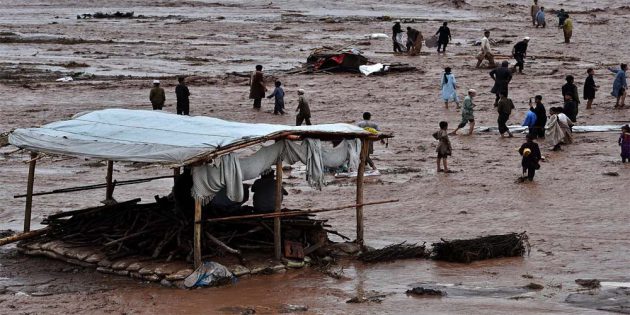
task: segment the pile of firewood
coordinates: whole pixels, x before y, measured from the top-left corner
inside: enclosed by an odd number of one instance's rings
[[[66,212],[49,216],[41,223],[49,225],[46,233],[32,241],[40,241],[45,238],[79,246],[97,246],[111,260],[134,255],[148,256],[154,258],[164,258],[168,261],[175,259],[193,260],[193,235],[194,225],[193,220],[177,209],[172,202],[165,198],[157,199],[157,203],[139,204],[140,198],[111,205]],[[227,253],[240,257],[243,250],[273,251],[273,218],[253,219],[203,223],[202,248],[202,255],[206,257],[221,256]],[[299,243],[305,248],[311,245],[328,241],[326,220],[317,220],[304,215],[281,220],[283,240]]]

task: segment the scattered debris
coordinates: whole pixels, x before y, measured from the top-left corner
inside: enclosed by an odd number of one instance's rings
[[[234,276],[226,267],[218,263],[214,262],[205,262],[200,266],[184,280],[184,285],[188,288],[199,287],[214,286],[218,286],[223,285],[229,283],[233,280]]]
[[[618,172],[614,172],[610,171],[612,172],[604,172],[603,175],[607,176],[611,176],[615,177],[620,175],[619,174]]]
[[[595,279],[577,279],[576,278],[575,283],[583,287],[590,289],[595,289],[601,287],[601,284],[599,280]]]
[[[65,68],[78,68],[89,67],[89,65],[85,63],[84,63],[72,61],[59,65]]]
[[[433,244],[433,259],[455,262],[469,263],[473,261],[493,258],[521,256],[527,252],[529,255],[530,247],[526,232],[519,233],[513,233],[501,235],[493,235],[466,240],[457,240],[449,241],[442,239],[442,242]]]
[[[280,313],[287,313],[304,312],[308,311],[309,308],[307,306],[303,305],[296,305],[288,304],[284,304],[280,307],[279,312]]]
[[[399,259],[420,258],[428,258],[430,254],[426,249],[425,243],[421,245],[413,244],[406,244],[406,241],[398,244],[393,244],[380,249],[362,252],[358,257],[359,260],[370,263],[375,262],[391,261]]]
[[[428,288],[420,287],[415,287],[411,289],[406,291],[406,294],[410,295],[419,296],[429,296],[434,297],[439,296],[439,297],[448,295],[447,294],[447,293],[441,290]]]
[[[381,303],[386,296],[387,295],[374,295],[372,296],[360,296],[354,297],[349,300],[346,301],[346,303],[357,303],[357,304],[374,302],[375,303]]]
[[[77,15],[77,19],[110,19],[131,18],[142,18],[145,16],[141,15],[135,16],[133,11],[127,12],[123,12],[117,11],[113,13],[104,12],[97,12],[93,14],[85,14]]]
[[[73,78],[69,76],[65,76],[67,77],[65,77],[60,78],[54,81],[58,82],[69,82],[73,81]]]

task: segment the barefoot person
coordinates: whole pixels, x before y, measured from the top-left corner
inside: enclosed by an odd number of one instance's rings
[[[448,109],[448,105],[449,101],[455,101],[457,108],[459,108],[459,100],[457,94],[456,88],[457,88],[455,76],[451,72],[451,67],[446,67],[443,74],[441,84],[441,95],[443,100],[445,104],[445,108]]]
[[[515,107],[511,99],[507,98],[504,92],[500,92],[500,98],[498,102],[497,110],[498,114],[498,126],[501,137],[504,137],[504,133],[508,132],[507,133],[509,137],[513,137],[513,136],[506,124],[510,116],[512,111]]]
[[[610,71],[616,74],[613,85],[613,90],[611,94],[612,96],[616,97],[616,101],[615,108],[621,108],[625,106],[625,101],[627,90],[627,76],[626,78],[627,65],[622,63],[619,70],[611,68],[609,68]]]
[[[525,178],[525,174],[527,174],[527,178],[529,181],[533,181],[535,174],[536,170],[540,168],[541,153],[538,144],[534,142],[535,136],[529,133],[526,137],[527,139],[526,143],[523,144],[519,150],[519,153],[522,157],[522,162],[521,162],[523,174],[522,178]]]
[[[437,172],[449,172],[447,164],[447,157],[452,154],[452,149],[450,141],[448,137],[448,123],[445,121],[441,121],[439,124],[440,130],[436,131],[433,135],[434,138],[439,141],[439,143],[436,150],[437,154]],[[443,170],[441,167],[441,163],[439,162],[443,162]]]
[[[474,107],[477,106],[473,103],[473,99],[477,93],[475,89],[469,89],[468,94],[465,98],[463,103],[462,112],[462,119],[460,123],[456,129],[450,134],[456,135],[458,130],[463,129],[469,122],[470,124],[468,135],[472,135],[473,133],[475,123],[474,118]]]
[[[588,101],[587,102],[586,109],[591,109],[593,101],[595,97],[596,91],[598,90],[599,86],[596,85],[593,77],[594,73],[594,69],[590,68],[587,71],[588,76],[585,80],[583,90],[583,98]]]

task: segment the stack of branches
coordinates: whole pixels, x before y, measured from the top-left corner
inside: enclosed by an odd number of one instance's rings
[[[41,224],[48,224],[48,233],[33,240],[60,240],[71,245],[99,247],[109,260],[135,255],[149,256],[153,258],[164,258],[168,261],[175,259],[193,260],[193,238],[194,220],[175,207],[174,203],[165,198],[156,198],[159,202],[139,205],[140,198],[111,205],[66,212],[49,216]],[[273,250],[273,218],[217,222],[207,222],[203,224],[202,253],[205,257],[223,256],[227,253],[241,258],[242,250]],[[305,215],[282,220],[282,233],[284,239],[301,243],[305,246],[316,243],[322,238],[327,241],[327,220],[317,220]]]
[[[529,255],[530,246],[526,232],[519,233],[513,233],[501,235],[493,235],[465,240],[455,240],[449,241],[442,239],[442,242],[432,244],[433,248],[433,258],[437,260],[456,262],[469,263],[473,261],[493,258],[506,257],[522,256],[527,252]]]
[[[133,11],[127,12],[123,12],[117,11],[115,12],[97,12],[93,14],[88,14],[90,13],[77,15],[77,19],[89,19],[93,18],[98,19],[108,19],[129,18],[134,18],[134,13]],[[141,15],[137,17],[143,17]]]
[[[380,249],[362,252],[358,257],[359,260],[370,263],[375,262],[391,261],[399,259],[422,258],[428,258],[430,254],[426,249],[424,242],[422,245],[412,244],[406,244],[406,241],[398,244],[393,244]]]

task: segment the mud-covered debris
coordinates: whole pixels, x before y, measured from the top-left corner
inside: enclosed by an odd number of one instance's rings
[[[425,296],[438,297],[445,296],[448,294],[447,293],[441,290],[428,288],[420,287],[415,287],[406,291],[406,294],[410,295],[419,296]]]
[[[381,303],[386,296],[384,295],[374,295],[372,296],[360,296],[354,297],[347,301],[346,302],[346,303],[355,304],[368,303],[372,302],[377,303]]]
[[[93,14],[83,14],[77,15],[77,19],[110,19],[129,18],[133,18],[135,17],[140,18],[144,16],[140,15],[136,16],[135,15],[133,11],[127,12],[123,12],[117,11],[112,13],[108,12],[97,12]]]
[[[611,176],[615,177],[620,175],[619,174],[618,172],[604,172],[603,175],[607,176]]]
[[[524,287],[531,290],[541,290],[545,287],[542,285],[537,283],[531,282]]]
[[[406,241],[398,244],[393,244],[380,249],[362,252],[358,257],[358,259],[364,262],[378,262],[391,261],[400,259],[421,258],[428,258],[429,254],[424,243],[422,245],[412,244],[406,244]]]
[[[302,305],[285,304],[281,306],[279,310],[279,313],[288,313],[305,312],[309,310],[308,306]]]
[[[523,233],[513,233],[501,235],[493,235],[465,240],[455,240],[449,241],[442,239],[442,242],[433,244],[433,249],[432,253],[434,259],[455,262],[469,263],[473,261],[493,258],[521,256],[530,251],[530,247],[527,234]]]
[[[590,289],[595,289],[601,287],[600,281],[596,279],[577,279],[576,278],[575,283],[583,287]]]

